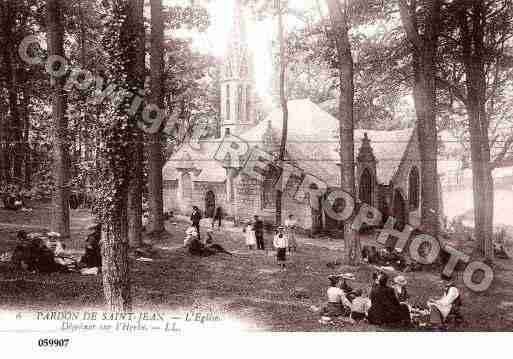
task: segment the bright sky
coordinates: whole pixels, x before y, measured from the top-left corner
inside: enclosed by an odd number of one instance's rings
[[[259,22],[254,21],[249,15],[246,18],[248,41],[249,46],[253,53],[255,66],[255,77],[259,94],[262,99],[269,100],[272,74],[273,73],[271,48],[273,39],[275,36],[275,22],[271,19]],[[234,0],[211,0],[210,2],[203,0],[196,0],[197,3],[201,3],[206,6],[211,16],[211,26],[205,34],[192,33],[189,31],[181,31],[179,35],[193,38],[195,46],[198,50],[207,52],[219,57],[223,57],[231,28],[234,5]],[[291,0],[291,6],[300,9],[306,7],[312,0]],[[164,0],[164,4],[190,4],[190,0]]]

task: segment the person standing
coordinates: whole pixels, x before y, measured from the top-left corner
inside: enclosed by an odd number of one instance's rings
[[[286,264],[286,256],[288,245],[288,241],[286,236],[284,233],[284,227],[280,226],[277,233],[274,238],[273,244],[276,249],[277,253],[277,260],[280,267],[284,269]]]
[[[201,214],[198,207],[197,206],[193,206],[193,211],[191,215],[190,219],[192,223],[192,226],[196,229],[198,237],[198,240],[201,240],[200,229],[200,222],[202,218]]]
[[[254,218],[253,226],[253,230],[255,233],[256,240],[257,244],[257,249],[260,250],[265,250],[264,235],[264,226],[258,215],[255,215]]]
[[[247,245],[249,250],[253,250],[254,247],[257,243],[255,234],[252,223],[249,220],[248,222],[244,228],[243,231],[245,235],[245,239],[246,245]]]
[[[295,234],[297,223],[297,221],[291,213],[288,218],[288,219],[285,220],[285,228],[287,237],[289,242],[289,246],[288,249],[290,253],[292,250],[297,251],[297,243]]]
[[[223,211],[221,207],[217,207],[214,213],[214,215],[212,221],[212,228],[215,228],[215,223],[217,220],[219,229],[221,228],[222,223]]]

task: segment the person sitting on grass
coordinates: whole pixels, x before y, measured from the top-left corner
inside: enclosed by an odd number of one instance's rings
[[[430,320],[432,325],[443,325],[450,314],[454,314],[457,320],[461,320],[460,308],[462,304],[460,293],[452,278],[443,276],[441,282],[444,288],[444,295],[439,299],[429,299],[427,304],[430,309]]]
[[[186,238],[184,244],[188,251],[191,255],[196,256],[204,257],[214,255],[219,253],[223,253],[227,254],[232,255],[221,246],[219,244],[213,243],[212,230],[209,230],[205,243],[202,243],[198,236],[197,232],[195,227],[189,227],[186,232]]]
[[[351,319],[358,322],[367,319],[368,312],[371,307],[371,301],[366,294],[365,292],[365,296],[363,290],[359,289],[354,292],[355,296],[351,303]]]
[[[46,246],[41,235],[27,235],[28,239],[17,245],[13,253],[12,262],[24,270],[41,273],[64,272],[70,272],[67,267],[56,262],[54,252]]]
[[[347,296],[350,301],[353,300],[354,296],[353,289],[347,282],[348,280],[352,280],[352,281],[356,280],[356,278],[353,273],[345,273],[340,276],[340,282],[341,280],[340,286]]]
[[[371,324],[407,328],[411,326],[411,320],[409,308],[406,304],[401,304],[399,301],[393,288],[388,286],[388,275],[380,272],[378,280],[379,284],[373,288],[370,297],[372,305],[368,313],[368,319]]]
[[[276,249],[276,253],[277,259],[279,266],[283,269],[285,269],[286,263],[286,257],[288,245],[288,241],[286,236],[284,233],[284,227],[282,226],[281,225],[278,229],[277,233],[274,238],[273,244]]]
[[[101,248],[100,244],[101,240],[101,225],[96,225],[88,229],[92,232],[86,237],[85,252],[80,261],[79,266],[83,268],[100,268],[102,265]]]
[[[339,316],[347,317],[351,314],[351,303],[347,297],[347,293],[341,288],[342,282],[340,276],[335,275],[331,275],[327,278],[330,282],[330,286],[327,290],[328,303],[321,311],[321,315],[329,317],[341,317]]]
[[[203,246],[199,239],[198,234],[196,227],[192,226],[186,230],[186,237],[184,241],[184,247],[187,248],[188,252],[192,255],[196,255],[200,256],[202,254],[202,250]]]
[[[226,254],[231,255],[233,254],[229,252],[220,245],[214,242],[213,235],[213,229],[209,229],[207,232],[207,237],[205,241],[205,246],[204,250],[208,253],[208,252],[212,254],[222,253]]]
[[[407,282],[406,278],[404,276],[400,275],[395,277],[393,281],[394,281],[393,287],[397,296],[398,300],[402,303],[406,303],[409,299],[409,295],[406,288]]]

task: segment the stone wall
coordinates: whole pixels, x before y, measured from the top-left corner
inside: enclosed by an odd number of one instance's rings
[[[236,181],[235,211],[237,221],[253,219],[253,215],[259,215],[264,221],[275,224],[276,210],[274,205],[267,208],[263,208],[262,203],[262,195],[263,187],[261,183],[243,174],[241,174]],[[292,199],[293,193],[285,193],[282,199],[282,213],[284,221],[291,213],[299,221],[298,225],[303,228],[310,229],[312,225],[312,221],[311,210],[308,204]]]
[[[185,215],[189,215],[194,205],[199,207],[203,214],[204,213],[206,204],[205,200],[206,192],[211,191],[215,194],[216,206],[221,206],[225,211],[225,213],[228,212],[229,207],[226,201],[226,187],[224,183],[210,182],[193,182],[192,198],[184,203],[178,193],[179,189],[178,185],[178,181],[165,181],[163,191],[164,201],[164,211],[173,211],[173,212]]]
[[[178,199],[178,180],[165,180],[163,184],[163,206],[165,212],[172,211],[176,213],[179,212]]]
[[[205,214],[206,206],[206,195],[208,191],[212,191],[215,196],[215,203],[216,207],[222,207],[226,215],[228,211],[228,206],[226,202],[226,187],[225,183],[211,182],[194,182],[194,188],[192,201],[193,205],[197,206],[201,210],[202,214]]]

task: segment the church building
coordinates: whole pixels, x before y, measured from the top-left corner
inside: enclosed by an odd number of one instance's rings
[[[179,213],[189,215],[193,206],[198,206],[206,217],[212,216],[216,207],[222,207],[226,219],[237,222],[250,219],[256,214],[274,224],[276,188],[272,180],[260,182],[248,177],[237,168],[215,159],[215,155],[225,135],[229,134],[238,136],[249,144],[270,153],[276,154],[279,148],[282,129],[282,108],[274,109],[264,121],[257,122],[255,109],[256,97],[252,57],[246,39],[246,30],[241,8],[237,1],[227,53],[223,63],[221,85],[221,138],[201,140],[197,143],[184,145],[173,154],[163,169],[164,183],[164,208]],[[389,215],[393,215],[402,223],[409,223],[414,226],[420,224],[421,174],[419,144],[415,128],[397,131],[355,130],[355,152],[357,196],[360,201],[373,205]],[[328,191],[340,187],[340,162],[338,132],[338,120],[307,99],[289,101],[288,140],[286,150],[286,161],[323,181],[328,185]],[[282,211],[284,218],[292,213],[304,229],[315,231],[333,228],[339,225],[321,211],[312,210],[307,201],[299,201],[285,191],[283,197]],[[291,176],[286,188],[294,188],[293,183],[302,179]]]

